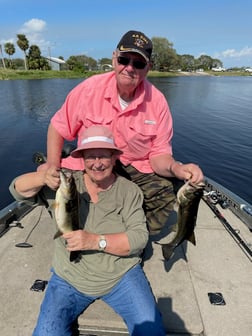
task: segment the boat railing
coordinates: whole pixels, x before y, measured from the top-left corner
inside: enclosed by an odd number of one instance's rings
[[[34,206],[22,201],[15,201],[10,204],[1,210],[0,211],[0,237],[6,233],[11,227],[18,226],[22,226],[19,222],[22,218],[34,208]]]
[[[207,176],[206,181],[206,192],[211,195],[212,202],[220,205],[223,209],[228,208],[245,224],[247,225],[250,230],[252,230],[252,205],[247,202],[231,191],[209,178]]]

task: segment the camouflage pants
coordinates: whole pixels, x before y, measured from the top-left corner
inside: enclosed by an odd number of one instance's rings
[[[165,224],[170,214],[173,210],[174,203],[175,199],[177,179],[169,178],[162,177],[154,173],[142,173],[137,170],[131,165],[123,166],[121,162],[117,161],[115,169],[117,173],[127,178],[138,185],[141,189],[144,195],[144,205],[143,205],[146,215],[148,228],[151,233],[158,233],[162,228]]]

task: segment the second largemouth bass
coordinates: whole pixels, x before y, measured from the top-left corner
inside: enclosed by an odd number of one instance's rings
[[[203,182],[196,185],[192,184],[188,181],[178,190],[177,197],[177,204],[178,208],[177,213],[177,231],[173,240],[169,243],[157,243],[162,245],[162,249],[163,257],[167,260],[171,257],[176,247],[180,245],[185,239],[196,245],[194,231],[196,223],[199,204],[200,200],[203,195],[203,192],[205,185]]]

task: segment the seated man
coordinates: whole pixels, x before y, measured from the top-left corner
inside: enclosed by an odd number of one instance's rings
[[[55,191],[49,188],[48,184],[56,190],[56,199],[60,202],[57,192],[61,190],[61,184],[66,183],[62,180],[62,172],[52,167],[45,170],[40,170],[19,176],[11,184],[10,191],[17,200],[25,200],[40,204],[45,204],[52,213],[52,217],[63,235],[55,239],[55,249],[53,261],[52,275],[47,288],[33,336],[70,336],[73,323],[88,306],[97,299],[101,299],[114,309],[124,320],[128,328],[130,335],[157,336],[165,335],[162,319],[150,287],[140,264],[141,260],[140,256],[148,240],[148,231],[146,225],[146,220],[142,206],[143,196],[139,187],[123,177],[115,174],[113,169],[118,156],[121,152],[115,145],[111,132],[108,128],[101,126],[92,126],[83,133],[79,146],[70,154],[74,158],[83,158],[85,170],[81,171],[66,171],[72,174],[74,183],[70,186],[76,188],[77,205],[79,226],[73,230],[65,227],[65,223],[61,224],[55,206]],[[70,261],[70,254],[78,250],[78,260]],[[64,206],[60,211],[64,211]]]

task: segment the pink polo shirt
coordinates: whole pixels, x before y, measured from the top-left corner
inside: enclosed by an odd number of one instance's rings
[[[93,125],[103,125],[109,127],[113,132],[116,145],[124,152],[120,157],[121,162],[126,165],[131,164],[139,171],[145,173],[149,173],[153,172],[149,160],[150,157],[166,153],[172,154],[171,140],[173,135],[172,120],[171,114],[166,100],[162,93],[153,86],[148,80],[144,80],[136,90],[135,98],[124,111],[121,108],[119,102],[115,76],[114,72],[110,72],[105,74],[93,76],[85,80],[73,89],[68,95],[63,105],[51,119],[51,123],[66,140],[72,141],[87,128]],[[62,166],[72,169],[80,170],[84,169],[83,160],[70,157],[62,160]]]

